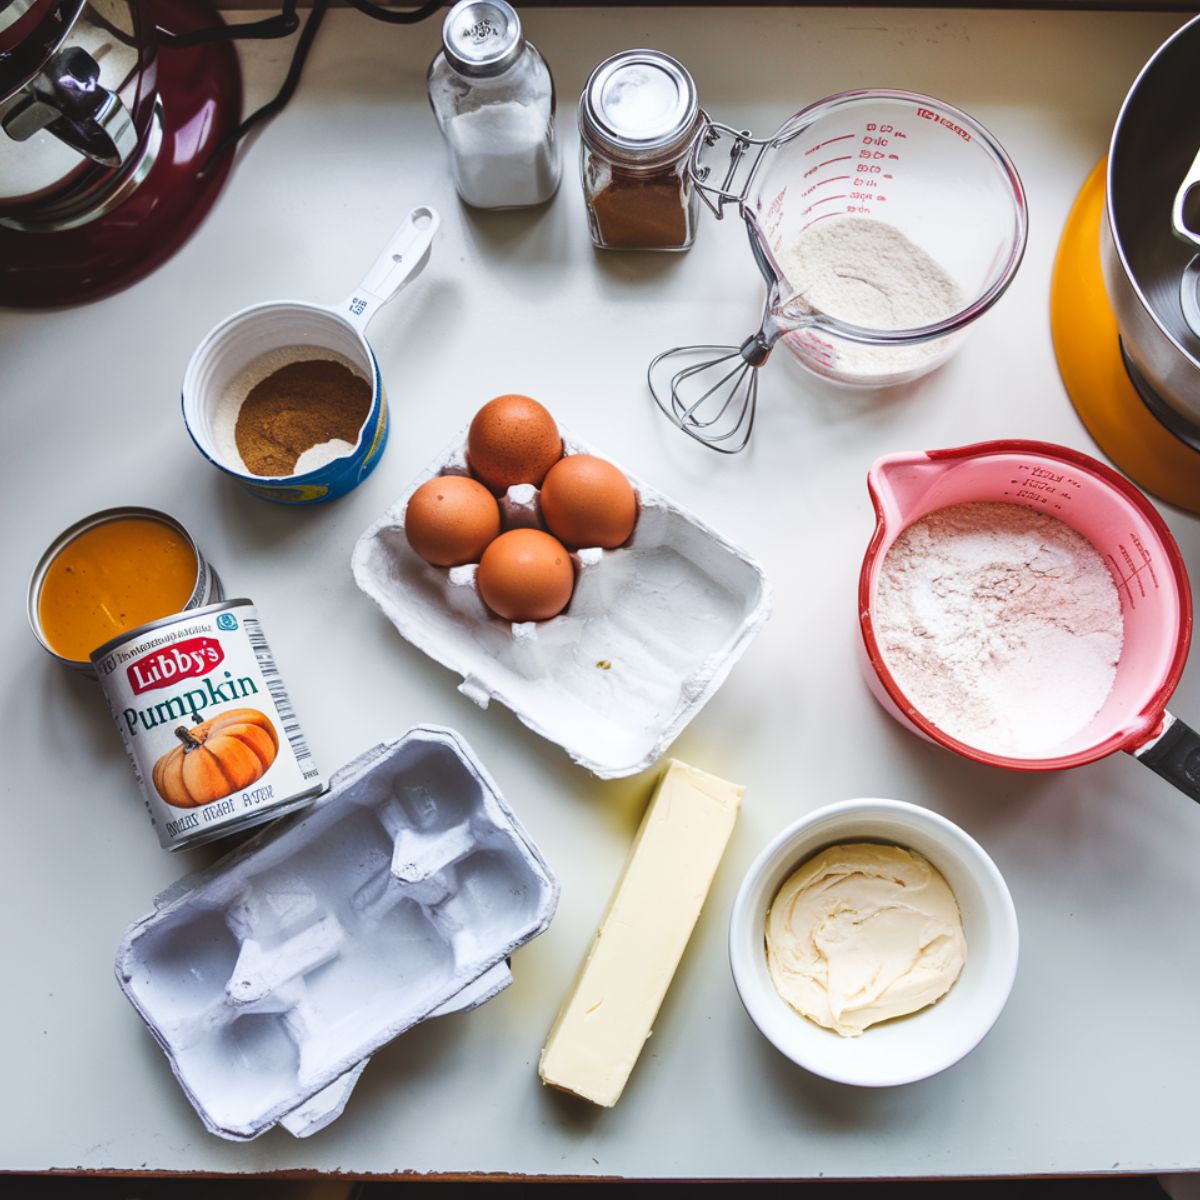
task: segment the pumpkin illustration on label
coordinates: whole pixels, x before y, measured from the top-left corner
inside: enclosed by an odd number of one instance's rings
[[[211,803],[250,785],[262,777],[275,760],[279,743],[274,725],[263,712],[252,708],[231,709],[190,729],[180,725],[174,732],[180,743],[157,760],[152,773],[155,788],[166,803],[178,808],[195,808]]]

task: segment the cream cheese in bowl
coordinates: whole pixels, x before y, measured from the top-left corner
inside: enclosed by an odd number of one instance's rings
[[[869,843],[836,844],[806,862],[788,878],[774,898],[766,918],[766,954],[772,980],[781,997],[801,1015],[845,1037],[859,1036],[871,1025],[922,1010],[946,994],[961,974],[967,950],[958,903],[944,877],[921,855],[897,846]]]
[[[925,807],[890,799],[854,799],[825,806],[793,822],[766,845],[746,874],[732,909],[729,936],[730,965],[739,996],[753,1023],[784,1055],[807,1070],[837,1082],[874,1087],[899,1085],[926,1078],[952,1066],[978,1045],[1002,1013],[1015,977],[1018,953],[1017,919],[1011,897],[997,866],[977,842],[952,822]],[[834,983],[824,1003],[840,1008],[842,1025],[861,1024],[863,1036],[843,1036],[819,1023],[792,1006],[773,980],[768,948],[768,912],[792,910],[792,923],[798,930],[807,919],[795,903],[809,874],[817,879],[813,911],[822,918],[810,964],[824,954],[825,981]],[[905,882],[899,904],[894,895],[873,911],[873,902],[888,895],[883,883],[864,879],[860,890],[839,893],[845,882],[864,873],[861,862],[850,870],[836,860],[858,845],[879,853],[871,870]],[[877,919],[881,924],[864,938],[872,954],[895,942],[902,949],[869,966],[857,952],[843,957],[840,935],[858,937]],[[934,887],[924,899],[938,895],[927,921],[904,909],[927,907],[919,894],[926,887],[918,857],[942,878],[951,899]],[[958,910],[966,953],[953,979],[954,938],[951,904]],[[883,1006],[845,1004],[845,995],[868,998],[874,990]],[[926,993],[923,977],[936,962],[941,983]],[[905,853],[912,859],[911,877],[895,869]],[[910,1004],[895,1007],[895,1001],[911,989]],[[901,968],[906,954],[916,969],[910,973]]]

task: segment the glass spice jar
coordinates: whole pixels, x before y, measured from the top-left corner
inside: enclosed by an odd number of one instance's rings
[[[561,166],[554,128],[555,92],[549,68],[535,46],[525,40],[517,12],[504,0],[459,0],[444,19],[442,48],[430,66],[427,77],[427,94],[448,150],[452,175],[460,197],[473,207],[496,209],[528,207],[550,200],[559,186]]]
[[[589,78],[579,104],[581,179],[593,242],[600,248],[681,251],[690,247],[694,239],[699,199],[687,171],[688,158],[703,121],[694,80],[677,60],[659,51],[640,49],[618,53],[598,65]]]

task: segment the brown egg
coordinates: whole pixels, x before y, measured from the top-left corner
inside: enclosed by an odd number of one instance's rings
[[[551,468],[543,483],[540,498],[542,516],[550,531],[572,549],[590,547],[616,548],[631,536],[637,517],[637,497],[628,480],[614,465],[593,456],[580,454],[565,457]]]
[[[421,558],[434,565],[448,567],[479,561],[489,543],[500,534],[500,511],[495,497],[476,480],[463,476],[440,476],[426,482],[414,492],[408,503],[405,515],[405,530],[410,546]]]
[[[503,493],[509,486],[526,483],[540,486],[548,470],[562,455],[562,439],[553,418],[541,404],[526,396],[510,394],[495,398],[481,408],[472,421],[468,435],[468,465],[472,473],[497,495]]]
[[[574,572],[569,553],[561,543],[547,533],[533,529],[513,529],[495,539],[487,548],[480,563],[477,578],[481,595],[488,607],[500,617],[515,622],[547,620],[561,612],[570,600],[574,585]]]

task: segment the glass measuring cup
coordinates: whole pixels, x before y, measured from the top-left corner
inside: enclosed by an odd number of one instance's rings
[[[1192,630],[1191,592],[1182,556],[1168,528],[1147,498],[1114,470],[1078,451],[1038,441],[1006,440],[930,452],[892,454],[876,460],[868,474],[868,488],[876,514],[876,527],[864,557],[859,583],[860,659],[867,685],[887,712],[911,731],[976,762],[1026,771],[1048,771],[1083,765],[1120,750],[1131,753],[1193,799],[1200,800],[1200,737],[1165,709],[1185,666]],[[1124,630],[1124,642],[1112,690],[1092,721],[1041,757],[1020,758],[989,753],[951,737],[916,708],[893,678],[876,638],[873,613],[879,578],[887,552],[904,529],[930,513],[955,504],[981,501],[1019,504],[1062,520],[1091,542],[1109,567],[1119,594]]]
[[[909,381],[937,367],[956,348],[966,327],[995,303],[1013,278],[1024,251],[1027,229],[1026,197],[1014,166],[994,138],[967,114],[940,101],[904,92],[858,91],[832,97],[795,114],[774,137],[755,174],[745,201],[746,220],[769,273],[768,282],[777,292],[775,321],[790,329],[783,342],[810,370],[842,382],[877,386]],[[805,296],[813,281],[789,276],[787,246],[820,224],[837,217],[890,224],[929,255],[955,283],[961,302],[941,319],[913,328],[868,328],[813,308]]]
[[[1022,259],[1027,237],[1027,208],[1023,186],[1007,153],[984,127],[956,107],[918,93],[872,89],[844,92],[794,113],[770,138],[760,140],[709,120],[694,146],[690,170],[702,197],[719,220],[726,206],[735,203],[747,226],[752,252],[769,288],[760,330],[737,347],[681,347],[659,356],[651,366],[650,385],[661,406],[684,431],[716,448],[732,452],[745,446],[753,421],[757,371],[779,338],[807,369],[840,383],[878,388],[910,381],[938,367],[957,347],[966,328],[993,305],[1008,287]],[[893,277],[894,318],[859,324],[820,299],[817,276],[805,274],[795,248],[804,239],[828,232],[837,221],[842,230],[821,249],[822,277],[837,276],[845,286],[878,293],[899,247],[934,288],[935,319],[906,328],[903,320],[912,288]],[[729,142],[728,168],[719,184],[706,160],[722,141]],[[681,358],[690,362],[666,383],[660,365]]]

